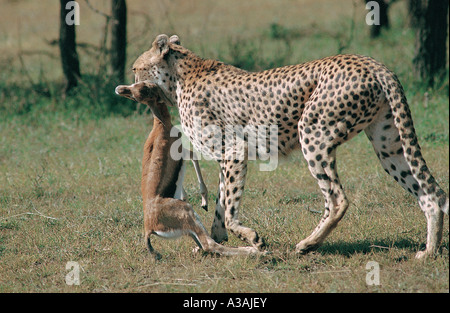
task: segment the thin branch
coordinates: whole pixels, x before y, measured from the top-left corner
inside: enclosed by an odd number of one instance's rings
[[[340,270],[324,271],[320,271],[312,272],[309,274],[319,274],[336,273],[349,273],[352,271],[349,269],[345,269],[344,270]]]
[[[355,27],[356,21],[355,23],[356,15],[356,9],[357,3],[356,5],[356,0],[353,0],[353,6],[352,17],[350,27],[350,32],[349,37],[344,43],[340,40],[338,40],[338,54],[340,54],[346,49],[350,46],[353,40]]]
[[[110,22],[113,18],[113,16],[102,12],[92,6],[89,0],[85,0],[86,3],[89,8],[96,13],[106,18],[104,28],[103,37],[101,38],[98,57],[97,59],[98,63],[97,75],[101,75],[101,74],[105,67],[106,61],[107,51],[108,53],[107,45]]]
[[[167,285],[184,286],[197,286],[197,284],[189,283],[180,283],[162,282],[154,282],[156,283],[147,284],[135,287],[137,288],[137,289],[149,287],[161,285]]]
[[[105,18],[109,20],[110,18],[111,20],[112,16],[104,13],[93,7],[89,1],[87,0],[85,0],[86,3],[90,9],[96,13],[101,15],[105,17]]]
[[[321,211],[312,209],[308,207],[306,208],[309,212],[313,213],[320,214],[324,213]]]
[[[56,220],[58,220],[58,218],[56,218],[48,216],[45,215],[35,209],[34,209],[37,213],[30,212],[26,212],[14,215],[1,218],[0,219],[1,220],[5,220],[21,216],[26,215],[34,215],[49,219]]]
[[[377,245],[371,245],[368,247],[373,248],[388,249],[388,250],[391,248]]]
[[[43,89],[35,83],[28,71],[25,65],[25,63],[23,59],[23,54],[21,50],[18,54],[18,57],[21,65],[22,71],[28,80],[31,85],[33,91],[44,96],[49,97],[51,96],[49,90],[47,89]]]
[[[52,59],[59,59],[59,57],[52,53],[48,51],[44,50],[23,50],[19,52],[21,56],[28,55],[43,55],[47,56]]]
[[[135,34],[135,36],[128,36],[127,39],[127,45],[130,43],[134,43],[139,40],[145,40],[147,43],[148,34],[150,34],[152,31],[153,20],[152,19],[147,13],[138,11],[129,11],[130,15],[135,16],[142,16],[144,20],[144,21],[138,25],[142,25],[142,27],[139,31],[133,32],[131,35]]]

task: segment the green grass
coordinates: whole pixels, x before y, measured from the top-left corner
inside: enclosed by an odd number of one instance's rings
[[[60,96],[62,86],[59,60],[37,55],[23,56],[24,68],[18,60],[15,36],[20,36],[22,50],[41,49],[57,54],[55,47],[48,47],[43,40],[57,36],[57,23],[51,24],[53,11],[37,6],[37,2],[10,2],[1,10],[5,23],[15,25],[12,12],[35,12],[34,20],[22,19],[21,28],[0,24],[5,34],[1,36],[0,78],[0,292],[449,292],[449,228],[446,216],[441,254],[434,259],[418,262],[413,256],[426,242],[426,221],[414,198],[401,189],[382,169],[366,137],[361,134],[338,150],[338,171],[351,204],[347,214],[319,250],[301,257],[294,254],[295,245],[312,231],[320,218],[324,206],[321,193],[298,150],[280,161],[276,172],[259,172],[257,162],[250,162],[247,184],[239,215],[243,224],[254,228],[266,239],[271,255],[263,257],[226,257],[206,256],[190,253],[195,243],[189,238],[166,241],[155,237],[152,244],[164,257],[157,263],[150,257],[143,242],[143,218],[140,185],[142,146],[151,128],[152,116],[135,112],[133,104],[114,95],[112,86],[102,77],[96,76],[98,63],[92,55],[80,50],[85,83],[65,99]],[[202,56],[217,58],[252,69],[303,62],[336,53],[339,45],[347,38],[353,9],[351,1],[305,1],[303,9],[293,10],[291,1],[260,1],[258,9],[243,1],[218,2],[202,1],[173,3],[163,1],[155,11],[144,0],[142,9],[151,19],[152,33],[142,31],[143,16],[136,13],[140,1],[130,1],[130,32],[140,30],[144,34],[130,43],[128,65],[148,46],[157,33],[178,33],[183,43]],[[398,74],[405,88],[424,156],[434,175],[445,191],[449,190],[449,129],[448,76],[433,88],[425,89],[410,74],[414,36],[406,26],[405,7],[397,1],[392,10],[392,28],[376,41],[371,41],[363,21],[365,9],[358,4],[353,40],[345,51],[370,55],[385,63]],[[218,164],[202,160],[201,165],[209,193],[210,211],[200,210],[201,199],[193,168],[189,164],[185,184],[189,198],[207,228],[211,228],[218,177]],[[103,21],[84,7],[81,1],[83,24],[79,27],[78,40],[98,45]],[[80,286],[67,286],[65,281],[67,261],[76,261],[81,265]],[[370,260],[380,263],[380,286],[366,286],[366,265]],[[228,246],[241,246],[242,242],[230,235]],[[33,28],[34,22],[47,20],[38,29]],[[107,10],[106,2],[99,1],[99,8]],[[177,112],[173,109],[174,123],[178,120]]]

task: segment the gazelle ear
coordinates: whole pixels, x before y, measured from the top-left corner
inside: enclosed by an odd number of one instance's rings
[[[152,113],[154,116],[155,117],[165,126],[163,117],[157,105],[152,105],[154,106],[150,106],[150,109]],[[157,99],[154,100],[157,101]]]
[[[164,55],[168,53],[169,49],[169,44],[168,46],[169,40],[169,39],[167,35],[163,34],[159,35],[158,35],[152,44],[153,48],[154,48],[162,55]]]
[[[176,35],[174,35],[170,37],[169,42],[173,44],[180,45],[181,45],[181,43],[179,37]]]
[[[158,94],[158,99],[161,101],[166,102],[164,103],[170,106],[175,106],[176,104],[168,97],[166,95],[162,90],[161,88],[157,88],[156,90]]]

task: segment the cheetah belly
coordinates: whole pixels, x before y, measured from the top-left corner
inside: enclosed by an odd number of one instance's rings
[[[251,138],[251,133],[256,137],[256,146],[253,151],[257,151],[258,147],[263,143],[265,148],[270,149],[273,140],[280,154],[287,154],[292,150],[300,147],[298,136],[298,128],[297,124],[300,119],[300,114],[296,115],[292,114],[293,109],[286,110],[277,118],[264,114],[256,121],[249,120],[247,124],[242,123],[242,120],[236,119],[214,119],[218,116],[211,111],[207,112],[203,107],[203,114],[196,117],[195,110],[202,110],[196,107],[189,115],[183,116],[180,113],[183,131],[189,139],[195,149],[201,153],[206,159],[220,160],[225,156],[235,155],[241,151],[238,143],[242,143],[238,138]],[[246,113],[237,112],[235,116],[245,116]],[[249,158],[256,159],[254,155],[249,154]],[[215,122],[209,123],[212,119]]]

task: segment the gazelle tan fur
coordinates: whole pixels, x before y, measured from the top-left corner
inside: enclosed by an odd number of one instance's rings
[[[171,145],[179,138],[169,136],[172,127],[170,115],[166,103],[169,102],[160,88],[156,85],[147,81],[143,81],[129,86],[120,85],[116,89],[117,94],[137,101],[149,106],[154,116],[153,128],[147,139],[144,148],[144,154],[142,164],[142,173],[141,190],[143,198],[145,238],[149,252],[159,259],[161,255],[153,249],[150,240],[150,235],[154,234],[164,238],[174,238],[184,235],[188,235],[192,237],[199,247],[205,251],[225,255],[230,255],[259,253],[255,247],[242,247],[234,248],[226,247],[215,242],[208,234],[200,220],[190,204],[182,200],[174,199],[175,195],[182,194],[182,182],[184,173],[183,164],[183,159],[174,160],[170,154]],[[202,189],[206,193],[198,164],[194,163]]]

